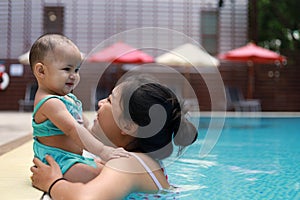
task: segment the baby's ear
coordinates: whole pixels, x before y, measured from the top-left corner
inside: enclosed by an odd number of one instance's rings
[[[41,63],[36,63],[34,66],[34,71],[36,75],[36,76],[41,77],[43,77],[45,73],[44,65]]]

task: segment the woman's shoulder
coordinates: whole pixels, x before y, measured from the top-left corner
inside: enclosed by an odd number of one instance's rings
[[[155,191],[159,190],[163,188],[168,188],[170,187],[166,177],[163,172],[159,163],[150,157],[144,154],[136,153],[128,158],[123,157],[121,158],[111,160],[107,162],[105,166],[111,174],[115,174],[115,178],[116,176],[119,181],[122,179],[126,182],[130,182],[136,189],[144,191]]]
[[[154,160],[148,156],[144,154],[140,153],[135,153],[128,157],[121,157],[116,159],[112,159],[108,161],[105,165],[106,166],[116,170],[120,170],[125,172],[134,173],[144,173],[149,172],[145,168],[146,165],[151,171],[154,171],[160,169],[160,167],[158,163]]]
[[[140,165],[139,163],[134,156],[129,156],[131,157],[122,157],[114,159],[109,160],[105,165],[105,166],[113,169],[118,171],[127,172],[135,172],[135,174],[138,170],[139,172],[143,171],[143,169]]]

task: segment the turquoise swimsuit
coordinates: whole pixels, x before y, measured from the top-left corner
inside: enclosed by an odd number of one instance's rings
[[[73,153],[67,151],[42,144],[37,140],[37,137],[44,137],[58,135],[63,135],[64,133],[59,129],[49,120],[47,120],[41,123],[37,123],[33,120],[37,111],[45,102],[51,98],[57,98],[61,100],[66,106],[71,115],[79,122],[77,123],[83,124],[82,115],[82,105],[80,101],[76,97],[76,96],[70,93],[70,94],[66,95],[74,100],[75,104],[62,96],[53,95],[46,97],[39,102],[36,106],[33,112],[32,121],[33,133],[34,139],[33,148],[35,157],[39,158],[42,162],[47,163],[45,159],[45,155],[51,155],[56,161],[58,163],[63,174],[72,166],[77,163],[83,163],[91,166],[96,167],[95,163],[92,159],[83,157],[83,156]]]

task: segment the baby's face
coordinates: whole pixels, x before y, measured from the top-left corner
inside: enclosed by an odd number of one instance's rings
[[[79,70],[82,60],[80,51],[75,46],[68,44],[60,44],[54,48],[54,50],[48,53],[44,63],[45,69],[45,78],[44,82],[45,86],[49,89],[49,93],[60,95],[65,95],[71,92],[78,84],[80,80]]]

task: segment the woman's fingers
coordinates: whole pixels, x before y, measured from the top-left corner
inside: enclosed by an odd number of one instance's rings
[[[30,171],[33,173],[36,173],[38,170],[38,168],[46,164],[44,164],[44,163],[37,158],[35,157],[33,160],[34,166],[30,167]]]
[[[37,167],[36,166],[32,166],[31,168],[30,166],[30,171],[33,173],[35,173],[37,169]]]
[[[35,157],[33,160],[34,166],[33,166],[29,169],[33,172],[37,170],[37,168],[44,167],[48,165],[44,163],[39,159]],[[56,166],[57,164],[53,158],[54,157],[52,157],[48,155],[46,155],[45,158],[47,162],[48,162],[50,166]]]
[[[46,191],[48,190],[51,183],[52,182],[58,178],[62,177],[62,173],[61,173],[59,165],[56,162],[52,156],[46,155],[45,158],[48,163],[48,164],[43,163],[42,161],[37,158],[35,158],[33,159],[34,167],[33,165],[30,169],[32,173],[33,173],[31,177],[32,183],[33,186],[41,190]]]
[[[52,156],[48,155],[46,155],[45,158],[47,162],[48,162],[50,166],[56,166],[57,164]]]
[[[36,167],[40,167],[41,165],[45,165],[44,164],[42,161],[35,157],[33,160],[33,164],[34,163]]]
[[[55,174],[61,173],[60,167],[57,162],[56,162],[52,156],[46,155],[45,158],[49,165],[51,169],[51,172]]]

